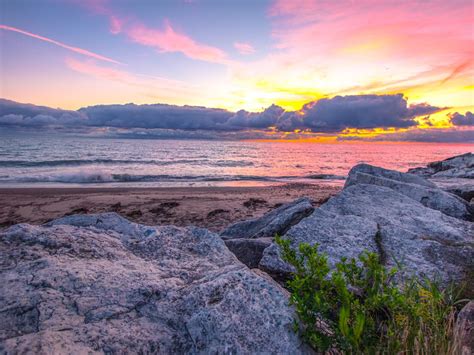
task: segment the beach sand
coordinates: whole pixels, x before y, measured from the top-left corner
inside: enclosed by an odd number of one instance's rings
[[[149,225],[163,225],[170,224],[180,226],[196,225],[217,232],[233,222],[260,216],[284,203],[288,203],[302,196],[310,197],[316,206],[327,200],[331,196],[340,191],[341,187],[322,184],[287,184],[278,186],[246,187],[186,187],[164,188],[8,188],[0,189],[0,228],[3,229],[13,224],[22,223],[40,224],[69,214],[84,213],[116,212],[130,220]]]

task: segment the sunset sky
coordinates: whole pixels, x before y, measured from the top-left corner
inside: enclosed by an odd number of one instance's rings
[[[7,100],[70,110],[96,105],[123,104],[161,104],[202,106],[229,110],[232,115],[215,110],[210,113],[223,116],[211,119],[210,125],[137,124],[111,124],[116,118],[97,118],[97,110],[77,111],[88,118],[88,126],[138,130],[149,129],[214,130],[229,135],[238,132],[242,138],[355,139],[406,140],[433,137],[430,141],[472,141],[474,136],[474,6],[472,1],[396,1],[250,0],[236,1],[176,0],[172,1],[90,0],[1,0],[0,37],[0,96]],[[31,118],[8,102],[1,105],[0,125],[22,125]],[[189,111],[180,109],[177,119]],[[145,107],[144,116],[149,115],[151,107]]]

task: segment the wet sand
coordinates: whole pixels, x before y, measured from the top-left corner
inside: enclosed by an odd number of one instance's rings
[[[290,202],[299,197],[308,196],[316,207],[342,188],[328,185],[298,184],[287,184],[279,186],[249,187],[185,187],[163,188],[0,188],[0,229],[19,223],[41,224],[56,218],[71,214],[84,213],[116,212],[133,221],[149,225],[170,224],[181,226],[193,225],[206,228],[218,232],[233,222],[260,216],[284,203]]]

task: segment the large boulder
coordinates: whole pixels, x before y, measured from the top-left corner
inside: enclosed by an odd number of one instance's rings
[[[467,153],[465,154],[449,158],[445,160],[429,163],[427,167],[422,167],[410,169],[408,172],[414,174],[425,177],[442,178],[467,178],[474,179],[474,153]]]
[[[298,223],[303,218],[311,214],[314,209],[309,198],[300,198],[291,203],[283,205],[260,217],[234,223],[220,233],[223,239],[248,238],[271,238],[278,234],[281,235],[285,233],[292,226]]]
[[[415,175],[397,172],[364,164],[359,164],[352,168],[346,181],[346,187],[358,184],[367,184],[387,187],[423,204],[425,206],[440,211],[445,214],[454,217],[467,220],[471,220],[474,218],[472,209],[468,202],[457,196],[438,188],[435,184]]]
[[[300,353],[307,350],[292,330],[293,315],[285,291],[272,281],[253,272],[238,261],[217,235],[200,228],[180,228],[171,226],[149,227],[130,222],[113,213],[108,214],[72,216],[54,221],[44,226],[16,225],[0,234],[0,353],[262,353]]]
[[[344,216],[358,216],[374,222],[378,225],[377,243],[387,266],[396,266],[400,263],[407,272],[423,277],[438,278],[447,283],[453,280],[463,280],[474,265],[474,224],[466,221],[448,216],[439,211],[429,208],[397,191],[383,186],[364,184],[359,184],[345,188],[341,194],[324,205],[322,209]]]
[[[342,257],[356,257],[362,250],[377,251],[382,261],[387,267],[402,265],[406,273],[423,277],[437,278],[444,284],[454,281],[464,280],[474,267],[474,224],[465,220],[451,216],[456,209],[451,206],[465,206],[458,199],[411,176],[364,165],[354,168],[342,192],[331,199],[312,214],[293,227],[284,235],[295,247],[302,242],[312,244],[319,243],[321,251],[327,252],[331,265]],[[260,262],[260,267],[279,278],[286,277],[291,270],[281,259],[278,246],[273,244],[266,249]],[[420,191],[428,194],[428,201],[422,198]],[[447,199],[440,202],[435,199]]]

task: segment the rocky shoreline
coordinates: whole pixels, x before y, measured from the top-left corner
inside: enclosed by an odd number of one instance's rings
[[[39,226],[24,224],[11,226],[0,234],[0,319],[0,353],[312,353],[293,331],[293,310],[288,305],[288,292],[280,285],[291,274],[291,268],[281,259],[279,247],[272,241],[276,233],[290,240],[293,246],[303,242],[320,245],[320,249],[328,254],[331,266],[342,257],[355,257],[364,250],[377,252],[386,267],[402,264],[406,273],[422,277],[438,278],[443,285],[455,282],[472,281],[474,273],[474,207],[472,199],[474,180],[474,155],[470,153],[403,173],[359,163],[352,169],[342,191],[317,208],[306,197],[279,207],[260,217],[234,223],[217,234],[198,227],[148,226],[131,222],[115,213],[67,216]],[[472,302],[463,319],[464,339],[472,339],[472,315]],[[461,341],[467,352],[473,350],[472,341]],[[467,289],[467,293],[472,298],[474,289]]]

